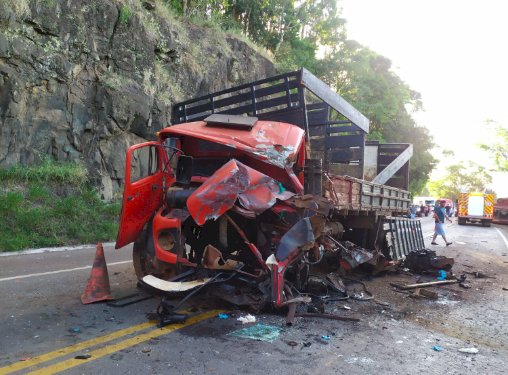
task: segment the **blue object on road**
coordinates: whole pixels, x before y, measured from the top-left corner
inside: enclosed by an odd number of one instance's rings
[[[229,315],[228,314],[220,313],[219,315],[218,313],[218,318],[221,319],[228,319],[229,317]]]
[[[434,346],[433,345],[433,350],[438,352],[442,351],[442,347],[440,346],[436,346],[438,345]]]
[[[330,336],[326,335],[322,335],[321,337],[322,339],[327,341],[330,340]]]
[[[72,333],[81,333],[81,331],[80,327],[76,326],[73,327],[68,330]]]
[[[441,280],[440,281],[446,280],[447,276],[447,275],[446,271],[442,270],[440,270],[439,269],[438,274],[437,280]]]

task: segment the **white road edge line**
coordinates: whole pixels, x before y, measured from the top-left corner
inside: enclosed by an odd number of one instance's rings
[[[85,267],[80,267],[76,268],[59,270],[40,273],[36,273],[32,274],[16,276],[3,278],[0,278],[0,282],[5,281],[20,279],[33,277],[51,275],[56,274],[76,271],[81,270],[90,269],[93,267],[91,266],[83,266]],[[106,264],[109,266],[124,264],[133,262],[131,261],[133,260],[128,260],[126,261],[122,261],[110,263]]]
[[[508,241],[504,235],[498,228],[494,228],[499,234],[503,240],[508,250]]]
[[[69,246],[48,248],[30,249],[20,251],[0,252],[0,257],[7,256],[25,255],[30,254],[34,254],[50,252],[56,252],[67,251],[80,250],[88,248],[95,248],[97,244],[89,244],[85,245]],[[108,242],[103,244],[103,246],[111,246],[115,245],[115,242]]]

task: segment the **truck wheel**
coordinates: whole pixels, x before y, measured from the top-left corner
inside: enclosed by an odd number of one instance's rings
[[[461,225],[465,225],[466,223],[466,219],[462,218],[458,218],[458,224]]]
[[[160,262],[152,256],[148,250],[150,246],[153,247],[151,240],[148,235],[148,230],[144,229],[134,243],[133,248],[133,264],[136,275],[139,280],[148,275],[152,275],[166,280],[176,275],[177,267],[169,264]],[[148,229],[152,229],[149,225]]]
[[[482,220],[482,226],[485,227],[490,227],[491,225],[491,221],[487,220]]]

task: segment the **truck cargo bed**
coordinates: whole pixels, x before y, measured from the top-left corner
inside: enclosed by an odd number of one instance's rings
[[[325,196],[333,201],[337,209],[345,211],[374,212],[378,214],[390,215],[395,214],[407,213],[411,202],[409,192],[396,188],[384,185],[377,184],[348,176],[328,175],[325,184]]]

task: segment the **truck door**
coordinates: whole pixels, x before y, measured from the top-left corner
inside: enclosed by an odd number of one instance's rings
[[[126,155],[125,170],[125,183],[122,204],[122,210],[120,220],[120,224],[115,248],[120,248],[136,240],[144,226],[154,213],[162,204],[165,184],[169,184],[168,178],[171,178],[170,172],[164,169],[167,159],[164,149],[159,142],[147,142],[132,146],[128,150]]]

